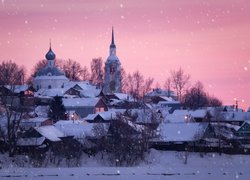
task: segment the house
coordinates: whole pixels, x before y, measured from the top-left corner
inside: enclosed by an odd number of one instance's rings
[[[98,97],[102,90],[98,86],[94,85],[93,86],[90,82],[86,81],[70,81],[66,83],[65,83],[64,87],[69,89],[71,88],[78,91],[79,93],[80,91],[80,97],[91,98]]]
[[[122,113],[126,111],[124,110],[110,110],[108,111],[100,112],[93,114],[89,114],[86,118],[85,116],[84,120],[90,123],[108,123],[112,120],[116,119],[117,115],[117,113]]]
[[[226,122],[232,124],[241,126],[245,121],[250,121],[250,112],[246,112],[237,111],[233,112],[222,112],[223,118],[221,120],[222,122]],[[216,119],[215,120],[216,122]]]
[[[144,125],[152,129],[156,129],[161,121],[162,123],[162,116],[161,112],[158,111],[154,109],[128,109],[127,111],[126,109],[125,115],[129,116],[133,122],[137,124]]]
[[[194,146],[199,143],[203,139],[206,137],[209,124],[207,123],[187,123],[181,122],[183,123],[161,123],[159,127],[158,126],[159,132],[159,133],[158,137],[151,140],[152,147],[158,148],[158,149],[179,150],[186,150],[184,149],[188,147],[186,146]]]
[[[162,97],[171,98],[175,100],[177,99],[177,97],[175,93],[173,91],[169,90],[164,90],[159,88],[155,88],[157,89],[154,89],[150,92],[145,95],[144,98],[145,102],[148,103],[152,103],[156,104],[160,101],[163,100]]]
[[[12,85],[14,86],[8,85],[4,85],[6,86],[0,86],[0,96],[4,96],[5,98],[6,103],[12,104],[13,106],[18,107],[21,105],[22,106],[33,106],[35,101],[33,95],[34,97],[35,90],[32,86],[28,85]]]
[[[29,150],[35,148],[46,148],[49,146],[55,146],[62,141],[61,137],[65,137],[63,133],[54,126],[50,125],[48,126],[32,127],[20,136],[22,137],[17,140],[17,145],[19,150]]]
[[[73,138],[74,139],[80,143],[84,150],[85,149],[91,149],[95,148],[96,145],[94,144],[92,140],[102,138],[103,136],[107,136],[107,133],[109,128],[109,124],[105,123],[89,123],[85,121],[81,121],[78,120],[74,121],[59,121],[55,124],[56,128],[57,128],[64,133],[65,136],[72,136]]]
[[[176,110],[171,114],[170,114],[165,117],[165,121],[174,123],[181,122],[209,122],[211,118],[209,111],[202,109],[198,109],[200,110],[193,110],[195,111],[189,110]]]
[[[210,113],[212,116],[211,120],[212,122],[216,122],[229,123],[229,124],[241,126],[245,121],[250,121],[250,112],[237,111],[233,110],[228,111],[224,111],[224,107],[219,107],[221,108],[210,108],[208,109]]]
[[[86,117],[89,114],[93,114],[97,112],[101,112],[109,110],[108,109],[108,108],[104,101],[100,98],[63,98],[63,103],[65,107],[66,111],[74,111],[82,118]]]
[[[32,127],[36,127],[45,126],[52,125],[54,124],[53,120],[49,119],[51,118],[38,117],[34,117],[36,118],[22,119],[20,123],[20,127],[25,130],[27,130],[31,128]]]
[[[79,120],[80,120],[80,116],[76,113],[78,112],[73,111],[69,111],[65,113],[67,113],[67,119],[70,120],[74,120],[72,121]]]
[[[236,131],[237,136],[247,138],[250,140],[250,121],[245,121],[237,131],[237,133]]]
[[[167,101],[166,98],[164,98],[165,100],[159,101],[156,105],[156,107],[163,108],[168,108],[170,113],[172,113],[176,110],[181,108],[181,103],[178,101],[173,100],[169,101]]]

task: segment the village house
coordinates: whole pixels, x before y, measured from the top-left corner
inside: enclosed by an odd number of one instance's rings
[[[106,104],[102,99],[103,98],[63,98],[63,103],[65,107],[66,111],[74,111],[82,118],[86,117],[89,114],[93,114],[97,112],[101,112],[109,110]]]

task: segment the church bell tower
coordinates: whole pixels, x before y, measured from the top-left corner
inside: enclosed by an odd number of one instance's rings
[[[105,63],[105,68],[104,87],[104,93],[120,93],[121,91],[121,64],[119,59],[116,55],[116,47],[114,37],[114,31],[112,27],[112,35],[111,42],[109,50],[109,55],[106,62]]]

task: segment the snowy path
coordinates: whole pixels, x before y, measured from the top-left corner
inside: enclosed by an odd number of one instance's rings
[[[199,168],[195,170],[192,168],[187,168],[171,169],[160,167],[162,168],[157,167],[153,168],[147,167],[122,168],[110,167],[84,167],[80,168],[26,168],[4,169],[0,170],[0,180],[20,180],[24,179],[51,180],[60,180],[83,179],[93,180],[96,179],[113,180],[119,179],[123,180],[130,179],[128,180],[136,179],[140,179],[147,180],[152,179],[185,180],[189,179],[192,180],[204,180],[208,179],[219,180],[223,179],[227,180],[240,179],[245,180],[249,180],[250,176],[249,167],[244,169],[231,168],[223,169],[217,167],[205,168]]]

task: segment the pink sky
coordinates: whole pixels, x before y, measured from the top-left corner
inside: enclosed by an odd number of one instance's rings
[[[114,26],[115,32],[115,41],[117,48],[117,53],[125,70],[131,72],[138,70],[146,76],[154,77],[155,81],[162,85],[172,70],[182,67],[185,71],[190,74],[192,83],[200,80],[204,85],[207,91],[211,94],[222,99],[225,104],[233,104],[236,97],[239,101],[240,107],[247,108],[250,104],[250,4],[250,0],[132,0],[128,1],[124,0],[38,0],[2,0],[0,6],[0,61],[11,59],[30,70],[37,61],[43,59],[49,45],[49,39],[52,38],[52,47],[58,58],[63,59],[71,58],[89,67],[91,59],[95,57],[101,57],[106,60],[111,39],[111,27]]]

